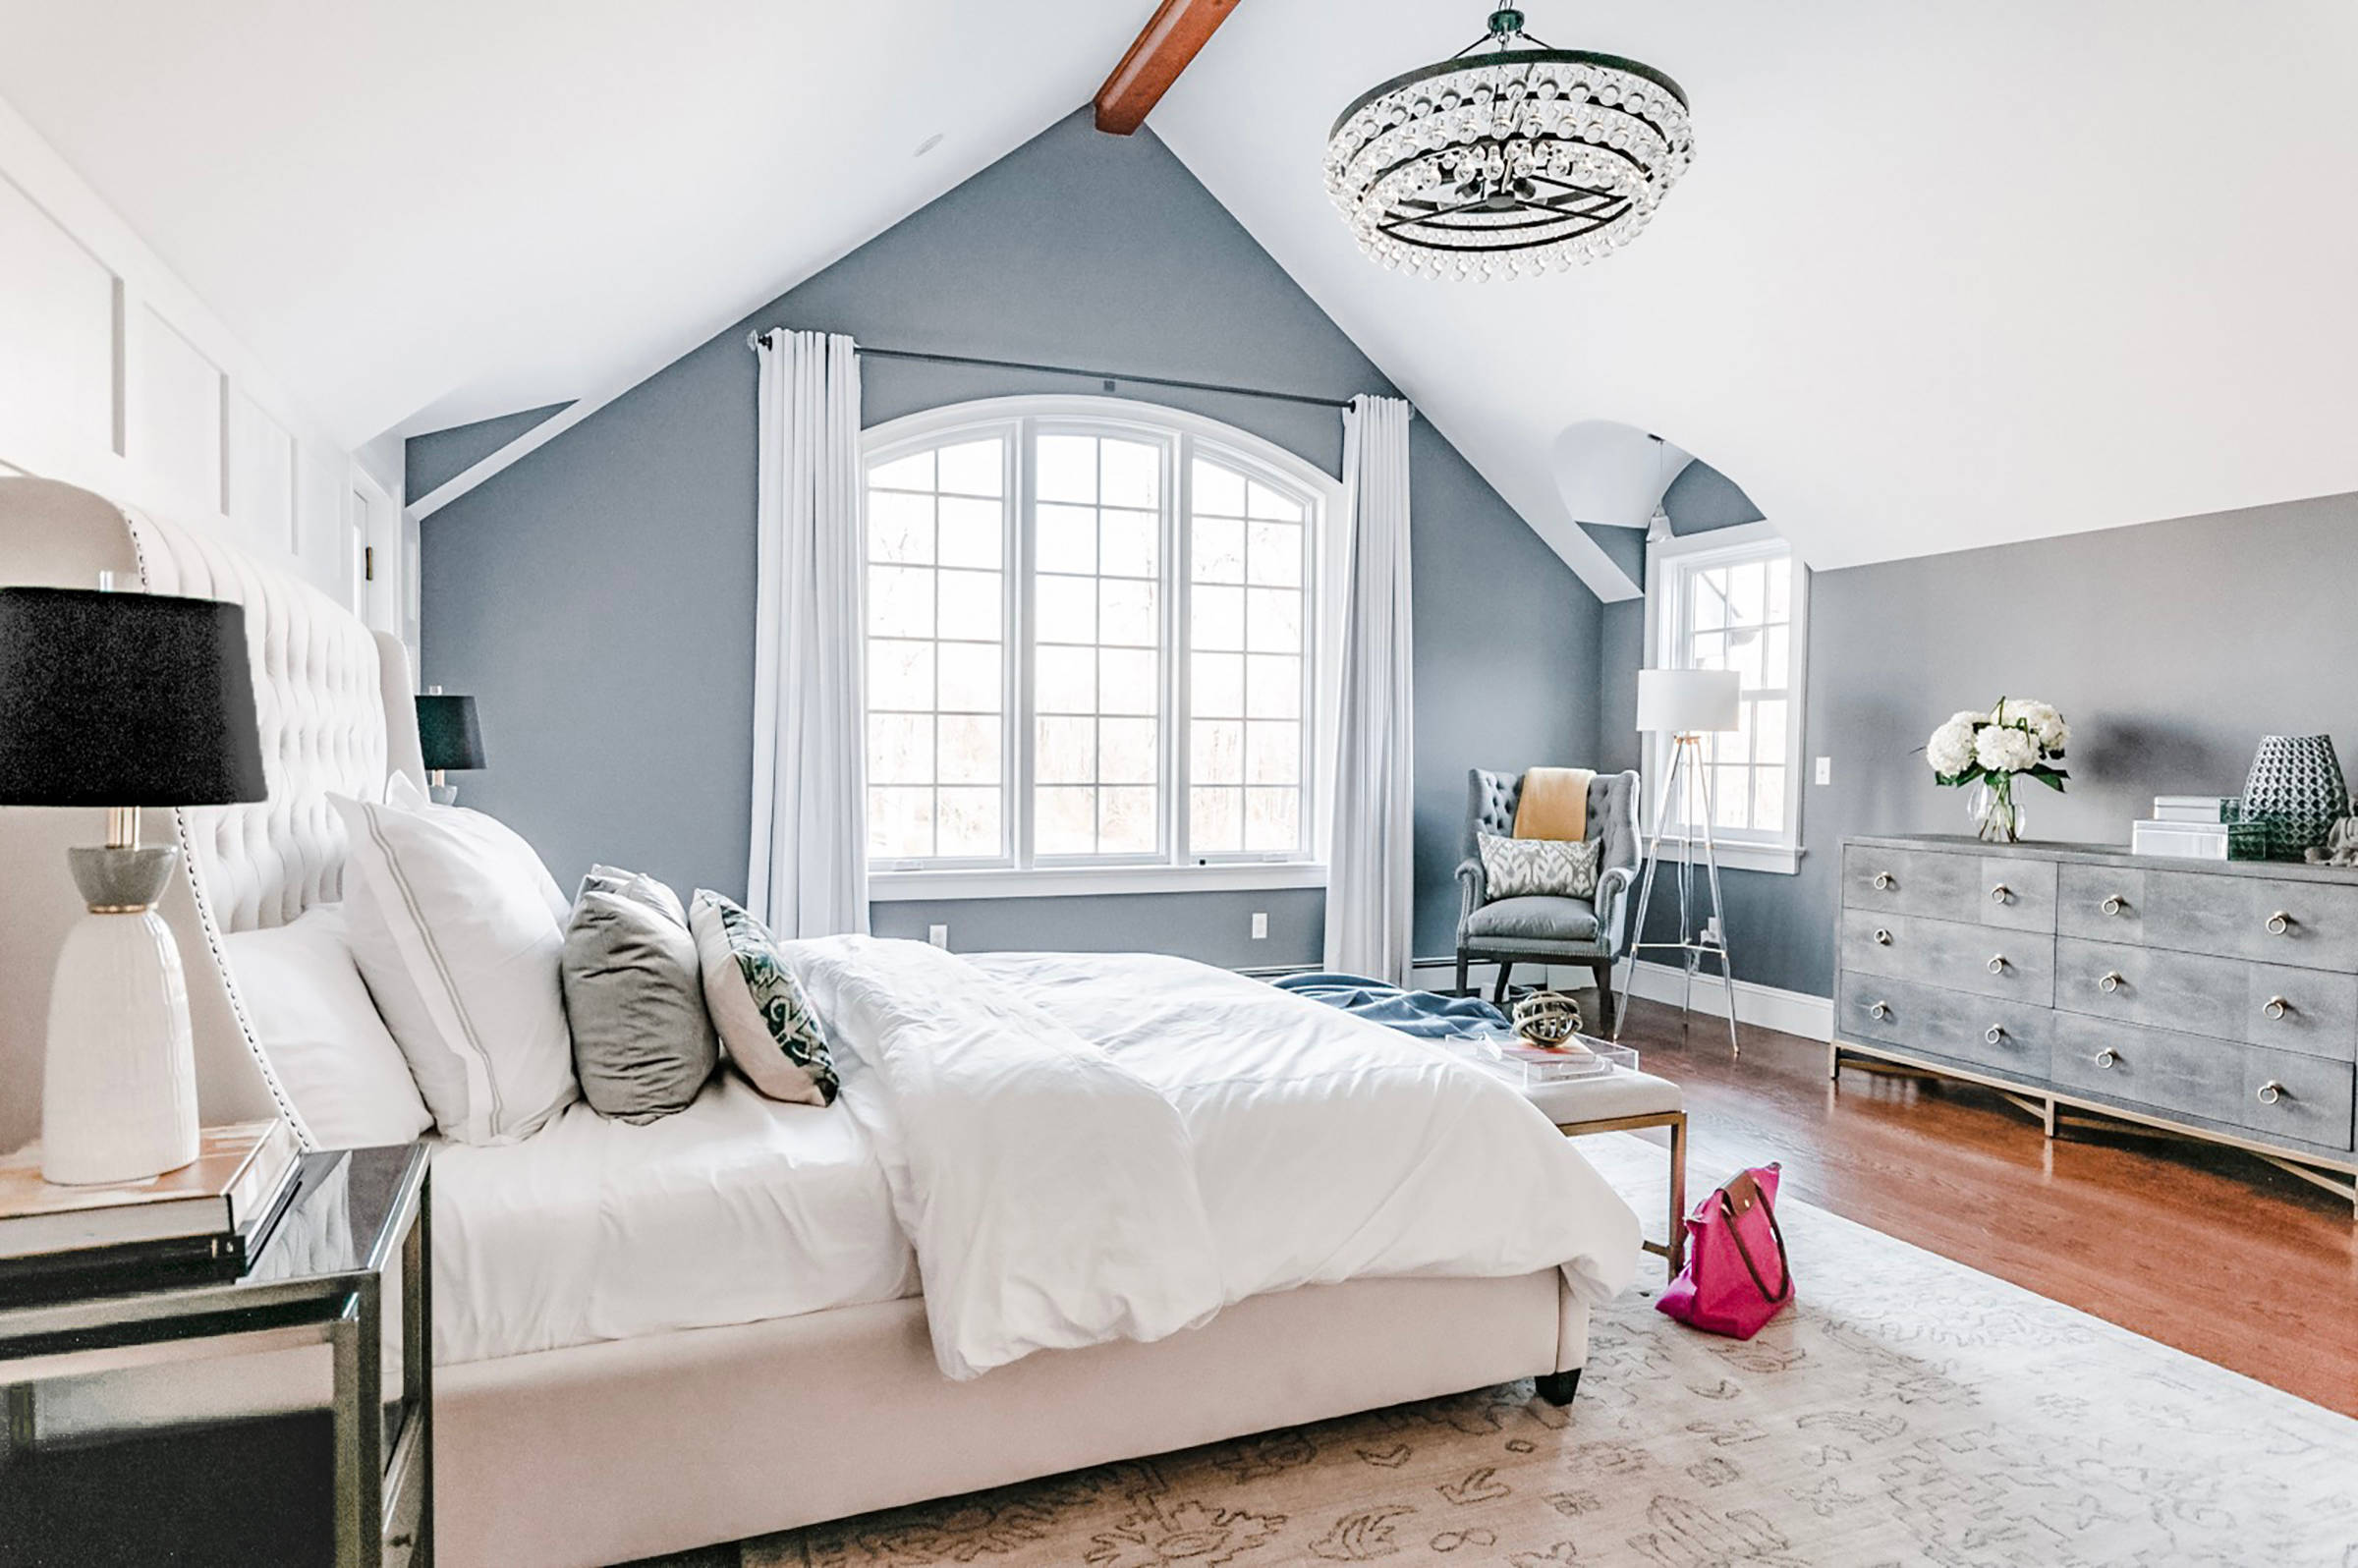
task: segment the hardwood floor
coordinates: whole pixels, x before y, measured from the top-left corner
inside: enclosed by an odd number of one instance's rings
[[[1825,1044],[1746,1026],[1741,1059],[1730,1061],[1724,1021],[1697,1014],[1686,1029],[1677,1009],[1636,1000],[1623,1033],[1651,1071],[1682,1084],[1690,1116],[1691,1161],[1698,1170],[1781,1160],[1784,1193],[2330,1408],[2358,1417],[2358,1229],[2349,1204],[2243,1153],[2124,1132],[2068,1132],[2050,1143],[2035,1121],[1977,1086],[1878,1077],[1846,1067],[1838,1085],[1827,1082]]]

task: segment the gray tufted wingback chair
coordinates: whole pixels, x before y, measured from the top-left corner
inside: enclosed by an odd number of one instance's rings
[[[1609,1032],[1615,1011],[1611,970],[1622,937],[1630,892],[1636,880],[1643,857],[1638,818],[1640,778],[1635,771],[1594,776],[1587,797],[1587,839],[1601,842],[1599,887],[1594,901],[1554,896],[1489,898],[1477,835],[1512,836],[1523,775],[1475,768],[1469,772],[1469,798],[1461,860],[1456,872],[1461,888],[1461,912],[1456,934],[1456,990],[1465,993],[1470,963],[1493,960],[1498,966],[1494,999],[1503,1002],[1514,962],[1586,964],[1597,977],[1602,1016],[1595,1027]]]

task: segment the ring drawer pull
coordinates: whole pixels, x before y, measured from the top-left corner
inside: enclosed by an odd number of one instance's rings
[[[2006,1033],[2002,1026],[1993,1024],[1985,1033],[1984,1038],[1986,1042],[1992,1045],[1997,1045],[2005,1038]]]
[[[2106,994],[2117,991],[2125,981],[2125,977],[2115,971],[2106,973],[2098,982],[2099,989]]]
[[[2283,1019],[2291,1009],[2287,999],[2280,996],[2274,996],[2263,1007],[2264,1016],[2273,1021]]]
[[[2282,935],[2287,934],[2294,919],[2286,912],[2279,911],[2271,915],[2265,923],[2265,929],[2271,934]]]
[[[1874,940],[1879,945],[1891,946],[1893,938],[1892,933],[1888,927],[1878,927],[1874,933]]]
[[[1890,871],[1880,871],[1874,876],[1872,884],[1877,891],[1889,891],[1894,884],[1894,879]]]
[[[2119,895],[2115,894],[2105,897],[2101,906],[2102,912],[2107,916],[2118,916],[2124,913],[2127,902]]]
[[[1886,1002],[1879,1000],[1869,1007],[1870,1016],[1879,1021],[1886,1020],[1890,1013],[1890,1008]]]
[[[2011,901],[2012,896],[2010,888],[2006,884],[2000,883],[1993,886],[1991,891],[1991,898],[1993,903],[2002,905]]]
[[[2118,1060],[2117,1051],[2108,1047],[2100,1051],[2094,1058],[2095,1064],[2102,1068],[2111,1068]]]
[[[1986,966],[1990,974],[1996,975],[2003,974],[2007,966],[2007,962],[2003,955],[1992,955]]]
[[[2257,1097],[2260,1103],[2270,1105],[2277,1103],[2284,1093],[2283,1086],[2278,1082],[2272,1080],[2262,1085],[2257,1092]]]

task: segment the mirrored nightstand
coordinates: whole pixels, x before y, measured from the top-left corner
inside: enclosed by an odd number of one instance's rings
[[[411,1145],[305,1155],[300,1188],[243,1278],[164,1286],[0,1310],[0,1388],[5,1388],[7,1425],[0,1441],[0,1536],[44,1534],[61,1561],[80,1560],[73,1532],[84,1525],[94,1534],[114,1523],[57,1507],[56,1496],[117,1496],[120,1490],[89,1480],[108,1464],[106,1439],[150,1444],[151,1453],[198,1455],[206,1439],[237,1428],[239,1411],[218,1412],[209,1420],[159,1414],[158,1424],[186,1421],[188,1436],[167,1449],[138,1431],[51,1435],[45,1402],[55,1390],[62,1413],[76,1392],[103,1385],[108,1374],[140,1376],[173,1365],[227,1363],[230,1376],[211,1379],[215,1390],[251,1373],[258,1402],[267,1403],[267,1367],[288,1362],[274,1352],[325,1345],[331,1369],[332,1561],[361,1568],[423,1568],[431,1562],[430,1181],[426,1148]],[[219,1485],[245,1484],[228,1460],[191,1458],[191,1465],[217,1464]],[[387,1332],[387,1296],[399,1316],[398,1334]],[[139,1496],[121,1496],[115,1507],[138,1508]],[[398,1357],[397,1376],[388,1375],[387,1352]],[[289,1544],[304,1532],[290,1519]]]

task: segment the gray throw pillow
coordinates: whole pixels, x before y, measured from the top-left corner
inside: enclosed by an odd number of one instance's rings
[[[1598,889],[1601,843],[1596,840],[1583,841],[1513,838],[1484,833],[1478,836],[1478,847],[1483,865],[1488,897],[1492,900],[1525,896],[1550,896],[1593,899]]]
[[[676,894],[668,885],[646,874],[596,863],[582,879],[577,894],[593,890],[616,893],[665,912],[672,922],[684,927],[688,925],[688,916]]]
[[[717,1066],[718,1042],[704,1004],[696,944],[667,888],[668,910],[644,887],[629,891],[596,884],[594,873],[577,898],[566,932],[561,973],[577,1077],[588,1103],[604,1117],[643,1124],[687,1108]]]

